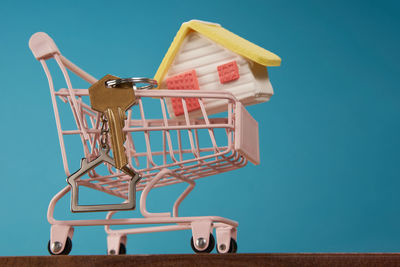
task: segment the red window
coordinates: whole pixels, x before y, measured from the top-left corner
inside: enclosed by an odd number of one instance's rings
[[[236,61],[232,61],[222,65],[217,66],[220,81],[222,84],[226,83],[239,79],[239,70]]]
[[[166,79],[166,85],[168,89],[175,90],[199,90],[199,86],[196,73],[194,69],[189,71],[173,76]],[[183,107],[183,103],[181,98],[171,98],[172,106],[175,116],[179,116],[184,114]],[[187,110],[189,112],[200,109],[200,106],[196,98],[185,98]]]

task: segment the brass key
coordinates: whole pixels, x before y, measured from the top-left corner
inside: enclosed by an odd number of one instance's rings
[[[119,79],[117,76],[107,75],[95,83],[89,88],[89,94],[91,105],[93,109],[104,114],[107,118],[110,131],[112,149],[116,168],[121,169],[128,164],[127,157],[125,153],[124,142],[126,137],[122,130],[124,126],[126,117],[125,113],[135,102],[135,95],[132,87],[107,87],[106,82],[109,80]]]

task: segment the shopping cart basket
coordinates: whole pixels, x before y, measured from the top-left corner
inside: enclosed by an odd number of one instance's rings
[[[144,218],[112,219],[114,211],[109,212],[104,220],[56,220],[53,215],[56,203],[71,190],[69,185],[56,194],[50,202],[47,214],[47,218],[51,226],[49,249],[50,254],[68,254],[72,246],[73,227],[78,226],[104,225],[107,233],[108,254],[124,254],[127,234],[182,230],[188,229],[192,231],[191,245],[195,252],[211,252],[215,244],[212,229],[216,229],[217,248],[220,253],[237,252],[237,231],[238,223],[230,219],[214,216],[182,217],[178,216],[178,210],[181,203],[194,187],[196,179],[244,167],[248,161],[259,164],[258,124],[250,115],[241,103],[230,93],[198,90],[139,90],[135,92],[137,103],[129,110],[124,129],[126,136],[125,146],[130,167],[140,174],[141,179],[136,186],[136,191],[141,191],[140,202],[140,212]],[[90,161],[99,156],[100,140],[101,115],[90,108],[87,89],[77,89],[72,86],[68,69],[92,85],[97,80],[79,68],[62,55],[52,39],[46,33],[36,33],[31,37],[29,45],[35,57],[40,61],[48,79],[65,173],[70,177],[65,139],[67,135],[79,137],[81,141],[85,158]],[[87,178],[79,181],[79,186],[91,188],[126,200],[128,192],[126,174],[106,163],[107,174],[103,175],[93,171],[89,172]],[[176,184],[184,182],[189,185],[173,204],[172,213],[151,213],[146,208],[147,194],[154,188]],[[55,90],[52,77],[46,62],[53,58],[62,71],[67,87]],[[226,112],[218,116],[208,116],[203,104],[215,98],[226,102]],[[180,118],[171,118],[166,109],[166,101],[172,98],[182,98],[184,113]],[[76,126],[75,129],[64,130],[59,111],[62,103],[70,106]],[[197,100],[201,109],[201,116],[192,116],[185,105],[188,98]],[[111,225],[159,225],[116,230],[110,228]],[[150,118],[149,113],[159,118]],[[216,131],[224,133],[217,136]]]

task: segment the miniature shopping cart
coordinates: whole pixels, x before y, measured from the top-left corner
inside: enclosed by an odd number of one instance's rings
[[[61,221],[54,218],[53,214],[56,203],[68,193],[72,188],[68,185],[54,196],[48,207],[47,218],[51,226],[49,249],[50,254],[69,254],[72,246],[73,227],[78,226],[104,225],[107,235],[108,254],[124,254],[128,234],[183,230],[187,229],[192,231],[191,246],[195,252],[211,252],[216,243],[212,234],[215,228],[217,249],[221,253],[234,253],[237,249],[237,231],[238,223],[230,219],[214,216],[182,217],[178,216],[178,210],[181,203],[194,187],[196,179],[244,167],[248,161],[259,164],[258,124],[232,94],[224,91],[186,90],[161,90],[139,90],[135,92],[137,102],[128,112],[124,130],[126,137],[125,147],[130,167],[140,174],[141,179],[136,185],[136,190],[141,191],[140,202],[140,212],[143,218],[112,219],[113,214],[117,211],[110,211],[105,219],[97,220],[77,220]],[[100,147],[101,116],[90,107],[87,89],[77,89],[72,86],[68,69],[92,85],[97,80],[63,57],[51,38],[46,33],[36,33],[31,38],[29,44],[34,55],[40,61],[48,79],[59,139],[63,164],[66,175],[70,177],[71,173],[68,163],[65,136],[76,136],[82,142],[84,155],[88,162],[99,156]],[[106,174],[100,174],[94,171],[89,172],[86,178],[79,181],[78,186],[94,189],[119,198],[123,201],[128,199],[128,176],[105,162]],[[146,208],[146,202],[149,192],[154,188],[177,184],[186,182],[188,186],[173,204],[172,213],[151,213]],[[46,62],[53,58],[61,70],[66,82],[67,87],[55,90],[52,77]],[[60,108],[63,104],[70,107],[77,128],[65,130],[62,126],[64,122],[60,116]],[[181,99],[183,106],[183,114],[178,117],[169,115],[166,105],[172,99]],[[216,99],[226,106],[225,112],[210,116],[205,108],[206,103]],[[188,99],[197,100],[200,108],[196,116],[192,116],[185,105]],[[115,230],[109,227],[113,225],[159,225]]]

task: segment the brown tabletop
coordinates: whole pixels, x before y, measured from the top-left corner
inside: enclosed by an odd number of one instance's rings
[[[0,266],[57,266],[135,266],[239,266],[331,266],[400,266],[400,253],[297,253],[293,254],[283,253],[276,253],[272,254],[231,254],[227,255],[209,254],[154,255],[132,255],[110,256],[37,256],[15,257],[0,257]]]

